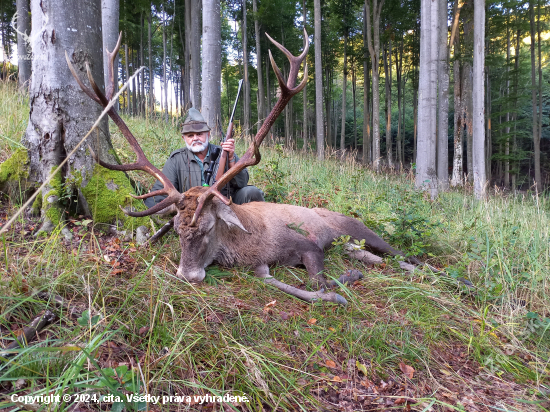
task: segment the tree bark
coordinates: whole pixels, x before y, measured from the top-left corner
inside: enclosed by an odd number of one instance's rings
[[[305,86],[302,91],[303,95],[303,150],[306,151],[308,144],[308,129],[307,106],[307,86]],[[303,0],[303,6],[302,4],[303,12],[303,16],[304,28],[306,27],[307,17],[306,0]],[[305,43],[305,38],[304,41]]]
[[[130,59],[128,46],[126,43],[124,46],[125,70],[126,68],[126,81],[130,80],[131,75],[129,69],[129,59]],[[130,114],[131,112],[131,95],[132,91],[130,85],[129,85],[125,92],[126,98],[126,103],[125,110],[126,114]]]
[[[510,128],[510,79],[510,57],[511,45],[510,30],[508,26],[508,20],[507,22],[507,28],[506,32],[507,36],[506,64],[506,89],[505,93],[507,102],[506,103],[506,114],[505,118],[506,123],[505,132],[504,153],[505,157],[504,162],[504,187],[508,189],[510,186]]]
[[[358,146],[357,137],[357,132],[356,99],[356,72],[355,67],[356,66],[352,65],[352,90],[353,112],[353,132],[354,136],[353,147],[354,150],[357,150]]]
[[[485,154],[484,95],[484,59],[485,55],[484,51],[485,41],[485,0],[474,0],[474,38],[473,71],[473,161],[474,187],[474,196],[479,199],[485,197],[486,170],[485,167]]]
[[[427,0],[421,0],[421,27],[419,80],[418,133],[416,171],[416,187],[425,190],[429,190],[433,200],[437,196],[438,190],[436,166],[436,123],[433,119],[437,119],[437,98],[436,94],[437,86],[438,23],[439,16],[438,3]]]
[[[438,120],[437,131],[438,135],[437,154],[437,176],[440,191],[447,191],[449,187],[448,159],[449,155],[448,150],[448,121],[449,99],[449,49],[447,44],[448,40],[448,24],[447,26],[448,16],[447,3],[446,1],[439,4],[439,30],[438,34],[439,38],[438,53],[438,81],[439,85],[438,92]]]
[[[463,135],[464,123],[463,125],[464,112],[462,100],[462,73],[460,69],[460,60],[456,58],[453,64],[454,68],[454,145],[453,166],[451,182],[451,186],[461,186],[463,183]],[[456,36],[454,40],[454,54],[459,55],[459,36]]]
[[[397,101],[398,105],[397,120],[398,122],[397,127],[396,150],[396,166],[398,170],[401,170],[402,164],[402,124],[401,120],[402,104],[402,69],[403,47],[403,39],[401,39],[400,45],[396,52],[396,56],[395,60],[396,70],[397,92]]]
[[[537,104],[537,94],[539,87],[537,84],[536,73],[536,63],[535,48],[536,40],[535,19],[533,1],[529,1],[530,33],[531,75],[531,79],[532,87],[531,85],[532,105],[532,127],[533,143],[534,159],[535,179],[536,188],[539,194],[542,190],[540,159],[540,142],[538,112],[540,108]]]
[[[382,0],[378,5],[378,0],[365,0],[367,24],[367,40],[369,52],[371,57],[372,71],[372,83],[373,105],[372,111],[373,135],[372,161],[376,172],[380,172],[380,129],[379,108],[380,104],[379,100],[380,96],[379,89],[379,75],[378,71],[380,51],[380,32],[379,28],[380,20],[380,14],[385,0]],[[371,38],[370,1],[373,3],[373,14],[372,27],[374,42]]]
[[[149,110],[152,116],[154,114],[155,108],[154,82],[155,77],[153,70],[152,47],[152,8],[150,7],[148,15],[148,43],[149,77]]]
[[[32,20],[32,40],[33,56],[30,94],[31,108],[27,131],[22,141],[29,154],[29,179],[37,183],[46,180],[52,171],[80,141],[89,130],[101,112],[101,107],[84,94],[70,73],[65,57],[65,50],[79,75],[85,79],[85,62],[89,63],[94,78],[99,88],[103,90],[103,61],[101,19],[101,0],[33,0],[31,4]],[[83,214],[92,215],[96,223],[125,218],[123,213],[112,202],[124,199],[131,188],[123,173],[107,171],[96,164],[84,146],[69,159],[66,167],[56,175],[41,192],[43,224],[42,230],[48,231],[64,220],[64,194],[73,189],[78,193],[78,205]],[[87,143],[103,161],[117,163],[106,126],[107,119],[105,118]]]
[[[462,87],[463,97],[462,102],[465,112],[466,139],[467,149],[466,159],[467,167],[467,178],[469,182],[473,182],[474,178],[473,171],[473,111],[472,101],[473,79],[472,65],[470,59],[464,57],[462,71],[463,76],[462,79],[463,83]],[[465,52],[473,49],[473,39],[474,35],[473,24],[473,2],[466,2],[463,8],[463,15],[464,21],[463,25],[464,31],[464,48]]]
[[[347,101],[346,97],[347,85],[347,46],[348,34],[346,29],[344,36],[344,50],[343,73],[342,100],[342,109],[341,128],[340,145],[341,155],[343,156],[345,152],[345,147],[346,113],[346,105]]]
[[[391,58],[392,44],[390,39],[387,46],[389,47],[384,47],[383,56],[384,63],[385,81],[386,114],[386,150],[388,167],[393,168],[392,144],[391,119],[391,110],[392,106],[391,95],[391,85],[392,79],[391,66],[392,68]]]
[[[257,0],[253,0],[253,6],[254,20],[255,30],[256,52],[257,69],[258,85],[258,117],[261,121],[258,121],[257,130],[259,130],[264,119],[267,115],[266,107],[265,102],[265,95],[263,83],[262,61],[261,46],[260,27],[257,8]]]
[[[369,92],[370,88],[370,84],[368,60],[367,30],[366,5],[363,6],[363,40],[364,56],[363,63],[364,85],[363,114],[363,145],[362,149],[363,153],[362,162],[365,165],[371,163],[371,149],[370,126]]]
[[[247,24],[247,7],[246,0],[242,0],[242,25],[241,29],[243,54],[243,101],[244,117],[243,122],[245,138],[246,140],[250,133],[250,101],[251,97],[249,80],[248,75],[248,44],[247,31],[248,33]]]
[[[190,6],[190,37],[189,41],[190,51],[190,72],[191,94],[192,107],[197,108],[201,107],[201,64],[200,60],[201,32],[201,22],[200,18],[201,14],[201,0],[189,0]]]
[[[203,82],[202,93],[202,107],[201,112],[204,118],[211,128],[213,137],[217,140],[221,137],[218,125],[221,124],[221,49],[221,8],[219,0],[203,0],[203,31],[202,78]]]
[[[316,99],[315,103],[316,123],[316,135],[317,157],[320,161],[324,159],[324,151],[325,147],[324,134],[323,109],[323,96],[322,73],[321,48],[321,7],[320,0],[314,0],[314,43],[315,65],[315,93]]]
[[[108,84],[108,67],[107,50],[112,51],[116,45],[119,35],[119,0],[101,0],[102,8],[102,32],[103,48],[104,84]],[[118,77],[115,73],[115,94],[118,90]],[[118,68],[118,55],[113,66]],[[118,102],[115,107],[118,111]]]
[[[17,39],[18,73],[18,79],[19,89],[23,91],[28,89],[31,75],[31,58],[32,50],[30,47],[30,14],[29,16],[30,8],[29,0],[17,0]]]

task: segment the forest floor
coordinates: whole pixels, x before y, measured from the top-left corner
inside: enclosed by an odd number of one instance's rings
[[[470,186],[442,194],[434,201],[414,190],[411,174],[376,174],[351,159],[318,161],[311,155],[271,146],[262,149],[262,164],[250,169],[251,182],[262,188],[271,200],[309,207],[320,206],[356,217],[396,247],[446,272],[446,276],[425,271],[403,272],[394,258],[372,267],[345,257],[342,238],[325,255],[326,276],[337,278],[348,269],[360,270],[365,278],[339,289],[349,302],[346,308],[321,301],[309,305],[265,284],[246,268],[209,267],[204,284],[186,284],[174,276],[180,252],[177,237],[172,233],[153,246],[140,247],[132,240],[108,233],[85,216],[69,216],[66,223],[74,238],[68,242],[58,228],[48,237],[33,237],[40,220],[24,213],[0,242],[0,409],[93,411],[104,410],[212,410],[471,411],[550,411],[550,281],[549,199],[538,195],[493,192],[487,201],[474,201]],[[170,152],[182,144],[175,126],[143,119],[125,119],[154,164],[161,167]],[[0,160],[5,160],[17,145],[26,126],[25,99],[13,99],[6,85],[0,85]],[[1,351],[24,331],[24,327],[49,310],[56,318],[27,346],[8,354]],[[296,287],[309,288],[306,270],[281,266],[272,268],[273,276]],[[49,405],[12,400],[12,396],[60,394],[72,395],[68,402]],[[20,207],[16,200],[1,198],[0,222],[5,222]],[[118,156],[125,162],[132,153],[118,132],[111,129]],[[158,403],[127,402],[125,396],[133,391],[161,397]],[[193,395],[246,396],[247,401],[202,402]],[[149,188],[150,178],[132,175]],[[474,286],[468,287],[457,279],[467,278]]]

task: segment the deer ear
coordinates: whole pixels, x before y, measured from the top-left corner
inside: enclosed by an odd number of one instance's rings
[[[220,201],[215,201],[216,205],[216,211],[217,217],[225,222],[230,228],[237,227],[246,233],[251,234],[245,228],[237,216],[232,210],[231,208]]]

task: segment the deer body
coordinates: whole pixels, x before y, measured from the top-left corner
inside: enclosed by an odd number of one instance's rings
[[[127,140],[137,157],[134,163],[121,165],[106,163],[91,153],[99,164],[109,169],[123,171],[140,170],[153,176],[162,183],[163,188],[134,198],[143,199],[160,195],[166,196],[163,200],[144,212],[123,211],[131,216],[138,217],[152,215],[169,209],[177,212],[176,216],[152,237],[152,241],[157,240],[173,226],[179,236],[182,253],[177,273],[178,277],[194,282],[202,281],[205,276],[205,267],[215,261],[227,266],[245,266],[253,268],[256,274],[270,284],[287,293],[307,301],[320,299],[340,303],[346,303],[344,298],[333,292],[325,293],[326,281],[322,273],[324,266],[324,250],[336,238],[342,235],[348,235],[357,240],[365,239],[365,246],[373,252],[394,255],[402,255],[357,220],[325,209],[309,209],[297,206],[257,202],[236,206],[219,191],[227,184],[244,168],[258,164],[261,158],[259,147],[277,118],[291,99],[304,88],[308,77],[306,63],[303,72],[303,80],[296,87],[296,82],[300,67],[305,60],[309,46],[308,36],[304,29],[304,51],[298,56],[294,56],[283,46],[266,35],[283,53],[290,62],[288,80],[284,79],[270,52],[269,56],[279,84],[278,100],[257,133],[245,154],[209,188],[194,187],[182,194],[175,187],[168,177],[150,163],[135,137],[112,106],[107,112]],[[91,88],[84,84],[71,64],[67,53],[66,58],[72,74],[84,92],[101,106],[106,108],[115,91],[115,72],[114,64],[121,42],[121,34],[113,52],[107,51],[109,60],[108,73],[109,81],[105,93],[95,83],[88,65],[87,74]],[[304,265],[311,279],[322,288],[317,292],[305,291],[280,282],[269,275],[269,264],[278,264],[292,266]],[[419,263],[416,259],[410,258],[410,262]]]
[[[305,266],[312,281],[323,288],[327,285],[322,272],[324,268],[324,250],[339,236],[350,235],[352,239],[365,240],[365,246],[373,252],[394,255],[401,254],[356,219],[321,208],[310,209],[291,205],[256,202],[240,205],[232,204],[228,206],[216,198],[204,208],[197,225],[192,225],[192,217],[200,196],[207,188],[195,187],[184,193],[184,202],[175,206],[179,209],[175,221],[175,229],[180,236],[181,256],[177,276],[192,282],[202,281],[205,276],[205,268],[215,261],[227,267],[240,266],[253,268],[258,276],[269,278],[268,266],[274,264],[290,266]],[[334,295],[326,294],[327,300],[337,299]]]

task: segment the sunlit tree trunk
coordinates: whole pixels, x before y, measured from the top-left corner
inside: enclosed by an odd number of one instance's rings
[[[364,85],[363,114],[363,156],[362,161],[365,165],[371,163],[371,148],[370,125],[370,116],[369,99],[370,82],[368,60],[367,33],[366,5],[363,6],[363,46],[364,50],[363,63]]]
[[[485,0],[474,0],[474,39],[473,72],[473,161],[474,187],[474,196],[479,199],[485,196],[486,171],[485,166],[485,130],[484,119],[485,115],[484,110],[484,59],[485,55],[484,51],[485,41]]]
[[[221,61],[220,57],[222,52],[221,45],[221,9],[219,0],[203,0],[203,30],[202,63],[202,107],[201,112],[204,118],[211,128],[216,141],[218,140],[220,131],[218,125],[221,124]]]
[[[419,92],[418,121],[418,133],[416,171],[416,187],[430,191],[432,199],[436,197],[438,192],[436,165],[436,134],[437,104],[437,64],[439,31],[438,33],[439,3],[428,0],[421,0],[421,28],[420,51]]]
[[[149,80],[149,110],[151,114],[154,114],[155,106],[154,83],[154,78],[152,52],[152,10],[150,7],[148,15],[148,46]]]
[[[267,116],[265,101],[265,95],[263,83],[263,79],[262,64],[260,24],[259,22],[257,6],[257,0],[253,0],[254,26],[255,24],[256,52],[257,69],[258,85],[258,117],[261,121],[258,121],[257,130],[261,127],[262,120]],[[304,9],[305,11],[305,4]]]
[[[247,31],[247,7],[246,0],[242,0],[242,22],[241,33],[242,37],[243,59],[243,92],[244,114],[243,124],[245,136],[248,136],[250,133],[250,97],[250,87],[248,75],[248,54]]]
[[[17,0],[17,34],[18,78],[19,90],[27,90],[29,86],[29,82],[31,74],[31,56],[32,50],[30,46],[30,14],[29,16],[30,6],[29,0]]]
[[[324,149],[325,144],[324,137],[323,106],[322,64],[321,57],[321,7],[320,0],[314,0],[314,43],[315,65],[315,103],[316,125],[316,135],[317,157],[320,160],[324,159]]]
[[[380,170],[380,124],[379,113],[380,103],[379,98],[380,94],[379,89],[379,75],[378,71],[380,51],[380,32],[379,28],[380,20],[380,14],[385,0],[382,0],[378,5],[378,0],[365,0],[366,10],[367,32],[367,40],[369,52],[371,57],[372,71],[372,83],[373,105],[372,111],[373,137],[372,159],[374,168],[377,172]],[[373,5],[373,16],[371,24],[370,11],[371,1]],[[371,37],[371,28],[372,27],[373,34]]]
[[[448,40],[448,27],[447,22],[448,18],[447,1],[439,3],[439,30],[438,34],[439,38],[438,51],[438,120],[437,132],[438,134],[437,155],[437,173],[439,189],[443,191],[447,191],[449,186],[448,165],[448,134],[449,86],[449,52],[447,44]]]

